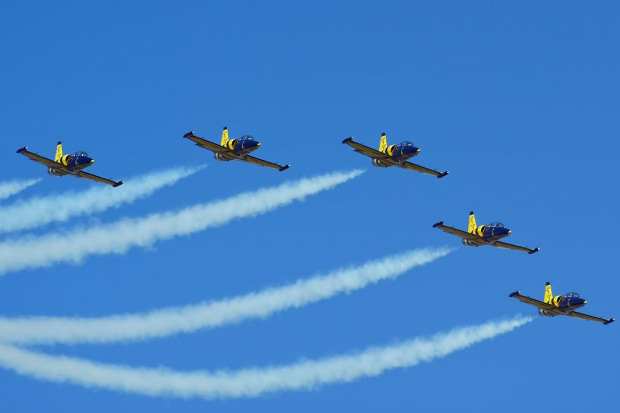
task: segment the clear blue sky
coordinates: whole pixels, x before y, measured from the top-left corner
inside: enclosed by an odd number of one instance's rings
[[[431,2],[227,2],[217,5],[206,2],[26,1],[0,4],[0,109],[4,166],[1,181],[40,177],[45,179],[16,198],[85,190],[97,184],[77,179],[48,177],[43,168],[14,153],[21,146],[52,157],[56,140],[62,140],[67,151],[86,150],[97,160],[91,171],[117,180],[173,166],[209,165],[200,173],[137,203],[63,225],[53,225],[31,232],[78,231],[85,227],[206,202],[292,179],[364,167],[368,173],[333,190],[257,218],[247,219],[122,255],[91,257],[81,263],[13,273],[0,278],[0,314],[5,315],[105,316],[200,302],[241,294],[418,247],[458,246],[458,250],[435,263],[355,293],[257,321],[191,334],[130,344],[42,347],[42,351],[112,363],[183,370],[214,369],[285,364],[394,342],[536,310],[507,297],[512,290],[542,298],[544,283],[551,280],[556,294],[576,290],[588,299],[587,313],[619,318],[617,257],[619,124],[620,6],[612,2]],[[617,411],[619,323],[605,326],[572,318],[540,319],[517,330],[429,364],[311,391],[283,392],[251,399],[210,401],[147,397],[35,380],[0,369],[0,404],[2,411],[219,411],[234,412],[397,411],[521,411],[523,405]],[[417,163],[452,173],[442,180],[410,171],[373,168],[368,160],[340,143],[348,135],[374,147],[384,131],[391,143],[409,139],[422,149]],[[224,125],[233,137],[249,133],[262,142],[258,156],[293,165],[285,173],[235,162],[223,163],[180,137],[189,130],[217,141]],[[511,242],[542,249],[535,255],[489,248],[464,248],[457,239],[430,227],[436,221],[465,228],[469,210],[475,210],[479,223],[501,221],[512,229]]]

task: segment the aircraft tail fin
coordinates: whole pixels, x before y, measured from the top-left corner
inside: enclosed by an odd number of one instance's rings
[[[383,153],[385,153],[388,147],[387,142],[386,134],[384,133],[382,133],[380,140],[379,151]]]
[[[222,132],[221,145],[222,146],[226,146],[229,140],[227,127],[224,127]]]
[[[475,231],[477,228],[474,212],[472,212],[474,211],[470,212],[469,217],[468,232],[471,233],[475,233]]]
[[[544,302],[550,304],[552,304],[553,299],[553,295],[551,286],[549,282],[547,282],[545,287]]]
[[[56,152],[55,157],[55,162],[61,162],[61,159],[63,155],[62,144],[60,141],[57,144]]]

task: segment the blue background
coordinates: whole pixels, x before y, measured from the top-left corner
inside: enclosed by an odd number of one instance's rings
[[[188,370],[263,366],[331,355],[520,314],[535,315],[536,310],[507,297],[513,291],[542,298],[544,283],[551,280],[555,294],[576,290],[588,299],[587,313],[604,317],[619,317],[617,260],[619,59],[620,6],[613,2],[431,2],[221,2],[22,1],[0,4],[0,121],[4,151],[2,180],[43,177],[44,181],[19,195],[25,197],[80,191],[97,184],[82,180],[46,176],[45,169],[14,153],[20,146],[53,157],[56,140],[63,140],[66,151],[87,150],[97,161],[90,171],[116,180],[169,167],[209,163],[204,171],[133,205],[31,232],[65,231],[210,201],[292,179],[363,167],[369,169],[361,178],[271,213],[118,255],[90,257],[81,265],[62,265],[10,274],[0,278],[0,312],[6,317],[31,315],[96,316],[144,311],[237,295],[418,247],[451,245],[459,248],[444,259],[364,290],[269,318],[192,334],[131,344],[60,346],[41,350],[104,362]],[[566,318],[538,318],[526,327],[433,362],[346,384],[327,385],[317,390],[276,393],[251,399],[206,401],[198,399],[153,398],[46,382],[0,370],[0,405],[3,411],[273,411],[448,411],[452,409],[519,411],[524,407],[559,406],[597,411],[618,409],[618,327]],[[422,149],[415,162],[452,173],[443,179],[398,169],[380,169],[339,142],[350,135],[375,148],[383,131],[391,144],[409,139]],[[180,137],[189,130],[217,142],[225,124],[234,138],[249,133],[262,142],[258,157],[293,165],[285,173],[236,162],[222,163]],[[475,210],[479,224],[502,220],[513,231],[510,242],[542,249],[535,255],[497,249],[460,247],[460,239],[430,228],[436,221],[466,229],[468,211]]]

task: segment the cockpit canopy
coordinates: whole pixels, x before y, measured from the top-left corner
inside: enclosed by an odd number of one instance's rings
[[[490,224],[487,226],[494,228],[504,228],[504,225],[502,223],[498,222],[494,222]]]
[[[408,141],[404,141],[400,143],[399,146],[403,147],[408,146],[412,147],[415,145],[412,142]]]
[[[570,298],[580,298],[580,295],[578,293],[574,292],[570,292],[566,294],[565,293],[565,297]]]
[[[240,138],[242,140],[254,141],[254,138],[252,136],[248,135],[245,135]]]
[[[75,153],[74,156],[79,157],[89,157],[88,153],[87,153],[83,151],[79,151]]]

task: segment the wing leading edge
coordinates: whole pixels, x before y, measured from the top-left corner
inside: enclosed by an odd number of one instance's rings
[[[458,236],[462,238],[479,241],[483,243],[485,242],[483,238],[477,235],[466,232],[443,224],[443,220],[434,224],[432,228],[438,228],[445,232]]]
[[[230,155],[234,152],[227,148],[216,143],[212,142],[200,137],[194,135],[193,131],[187,133],[182,136],[194,142],[198,146],[216,153],[220,153]]]
[[[352,137],[348,137],[341,142],[350,146],[357,152],[363,154],[372,158],[383,159],[390,158],[387,154],[374,149],[360,143],[354,141]]]
[[[541,248],[528,249],[530,248],[515,245],[499,241],[496,241],[493,243],[489,245],[494,245],[503,248],[521,251],[526,252],[529,254],[533,254],[539,251],[540,249]]]
[[[17,150],[17,153],[25,156],[34,161],[42,164],[49,167],[62,170],[68,173],[72,173],[61,164],[50,159],[29,151],[26,146]]]
[[[82,171],[77,171],[70,174],[83,178],[102,183],[110,185],[114,187],[118,187],[124,183],[123,181],[115,181],[105,178],[92,174]]]
[[[601,318],[573,311],[565,314],[572,317],[579,318],[590,321],[594,321],[603,323],[605,325],[609,324],[615,321],[615,319],[614,318],[606,319]]]
[[[283,171],[289,168],[291,166],[289,165],[281,165],[258,158],[247,155],[242,157],[238,157],[239,160],[255,164],[262,166],[278,169],[279,171]]]
[[[557,307],[539,300],[534,299],[530,297],[526,296],[520,294],[520,291],[515,291],[508,296],[513,297],[524,303],[531,305],[544,310],[553,312],[557,312]]]
[[[428,168],[415,164],[408,162],[404,162],[396,165],[402,168],[432,175],[436,176],[438,178],[442,178],[449,174],[449,171],[439,172],[439,171]]]

